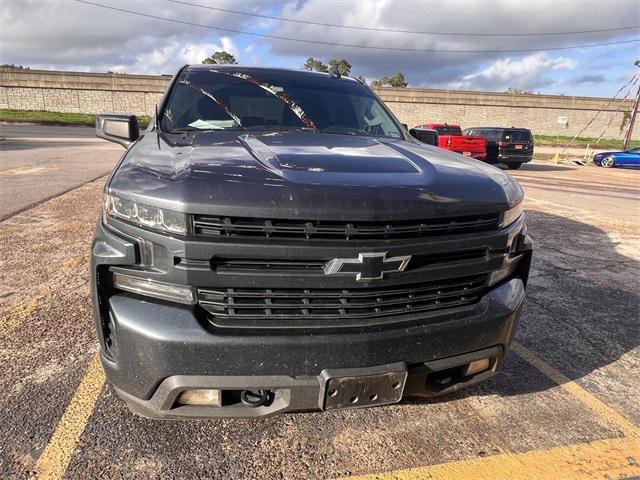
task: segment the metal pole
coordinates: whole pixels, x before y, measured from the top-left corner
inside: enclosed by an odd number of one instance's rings
[[[640,102],[640,85],[637,92],[633,110],[630,121],[629,127],[623,143],[623,149],[625,152],[628,148],[633,132],[636,116],[637,116],[638,106]],[[640,68],[640,60],[636,60],[635,65]]]

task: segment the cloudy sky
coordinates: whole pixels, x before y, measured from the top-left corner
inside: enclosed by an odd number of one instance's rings
[[[332,57],[345,58],[353,65],[352,74],[372,79],[402,71],[412,86],[503,91],[510,87],[545,93],[576,95],[611,96],[635,73],[634,61],[640,57],[640,42],[578,49],[544,50],[554,48],[640,39],[640,3],[635,0],[243,0],[90,0],[94,6],[74,0],[2,0],[0,15],[0,63],[25,65],[33,68],[92,71],[115,71],[131,73],[170,74],[185,63],[196,63],[220,48],[232,53],[243,64],[299,68],[310,55],[325,60]],[[104,9],[95,3],[121,10]],[[593,30],[634,28],[593,32]]]

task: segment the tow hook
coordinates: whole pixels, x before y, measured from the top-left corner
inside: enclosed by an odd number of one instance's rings
[[[240,395],[241,401],[246,405],[253,408],[258,407],[264,405],[268,398],[270,392],[267,390],[258,389],[260,390],[243,390]]]

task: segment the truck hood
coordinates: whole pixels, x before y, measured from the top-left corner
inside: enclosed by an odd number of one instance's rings
[[[248,217],[319,220],[372,221],[421,219],[441,216],[492,213],[504,210],[522,199],[522,190],[508,174],[496,168],[438,148],[401,140],[357,136],[294,132],[263,134],[240,134],[236,132],[203,132],[185,136],[158,134],[151,130],[132,146],[108,183],[108,191],[117,196],[160,207],[188,213]]]

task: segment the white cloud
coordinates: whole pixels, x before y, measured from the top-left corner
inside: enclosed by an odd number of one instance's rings
[[[300,20],[365,27],[437,32],[536,33],[599,29],[640,24],[640,11],[636,0],[562,0],[494,0],[490,2],[466,0],[428,1],[379,0],[367,2],[356,1],[346,3],[341,0],[310,0],[299,2],[291,0],[284,9],[283,16]],[[489,65],[509,57],[513,63],[534,54],[538,48],[558,47],[605,42],[637,35],[633,30],[582,34],[529,36],[457,36],[412,34],[333,28],[283,22],[274,33],[283,36],[360,45],[411,49],[462,50],[534,50],[530,53],[508,54],[491,52],[479,53],[409,53],[276,41],[272,42],[274,53],[325,58],[338,57],[347,58],[352,64],[354,74],[363,73],[372,78],[402,71],[413,86],[444,85],[485,69]],[[568,68],[579,51],[569,50],[562,53],[562,61],[552,66],[557,69]],[[520,78],[525,78],[527,71],[522,69]]]
[[[549,78],[548,71],[567,70],[574,70],[578,65],[578,61],[564,57],[552,58],[544,53],[535,53],[519,59],[509,57],[497,60],[477,73],[465,75],[458,80],[448,82],[447,86],[459,89],[486,90],[504,90],[509,87],[531,90],[549,85],[553,81]]]
[[[184,43],[182,40],[174,39],[163,45],[150,51],[146,51],[136,55],[130,63],[126,64],[111,65],[108,70],[121,73],[142,72],[153,74],[173,73],[179,65],[201,63],[203,59],[209,56],[216,51],[224,50],[236,56],[238,55],[238,50],[231,39],[227,37],[223,37],[220,44],[204,43]]]
[[[1,63],[21,64],[35,68],[52,68],[97,71],[113,70],[134,73],[173,73],[183,64],[189,62],[198,63],[216,49],[224,49],[237,56],[239,52],[233,39],[213,30],[147,18],[78,3],[71,0],[3,0],[0,10],[0,27]],[[168,2],[152,0],[102,0],[105,5],[196,23],[218,25],[228,28],[247,29],[248,18],[203,9],[180,7]],[[215,4],[223,8],[233,8],[234,0],[224,0]],[[246,0],[243,7],[266,4],[260,0]]]
[[[468,88],[504,89],[504,85],[523,88],[539,77],[533,88],[541,88],[572,67],[573,58],[596,57],[614,52],[619,58],[626,52],[633,56],[634,46],[543,54],[536,54],[535,49],[627,39],[638,32],[606,32],[578,35],[509,37],[423,35],[347,29],[262,19],[155,0],[95,0],[112,6],[190,22],[293,38],[359,45],[415,49],[468,50],[497,50],[534,49],[532,53],[514,54],[488,53],[418,53],[386,51],[246,37],[107,10],[69,0],[2,0],[0,11],[0,63],[22,64],[30,67],[96,71],[117,70],[133,73],[173,73],[185,62],[198,62],[217,48],[229,50],[244,64],[273,65],[274,59],[288,65],[304,62],[305,57],[344,58],[353,64],[353,75],[364,74],[369,80],[402,71],[412,86],[447,86],[459,84]],[[317,22],[374,28],[450,32],[541,32],[589,29],[635,25],[640,24],[640,11],[635,0],[495,0],[491,2],[468,0],[433,1],[429,0],[287,0],[284,4],[278,0],[215,0],[190,0],[197,4]],[[604,69],[587,69],[585,60],[572,78]]]

